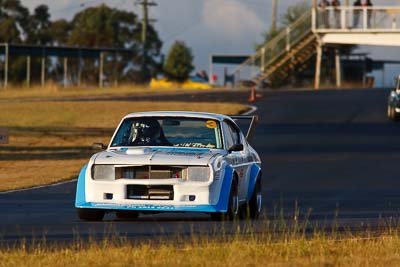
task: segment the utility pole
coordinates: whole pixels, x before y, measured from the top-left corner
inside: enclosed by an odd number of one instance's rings
[[[142,66],[141,68],[143,77],[145,78],[148,77],[147,61],[148,57],[147,44],[147,36],[149,21],[150,21],[148,17],[148,7],[151,6],[156,6],[158,5],[154,2],[150,2],[147,0],[143,0],[138,4],[142,5],[143,18],[142,19],[142,54],[143,52],[142,59]],[[156,20],[150,20],[153,22]]]
[[[271,32],[275,32],[276,31],[277,21],[277,0],[273,0],[272,3],[272,19],[271,28]]]
[[[5,45],[5,51],[4,68],[4,88],[7,88],[8,84],[8,80],[9,66],[9,45],[7,42]]]

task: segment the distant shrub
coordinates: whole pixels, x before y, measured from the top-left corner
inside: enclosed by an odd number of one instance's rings
[[[182,82],[188,79],[189,75],[194,68],[192,64],[193,56],[190,48],[187,47],[185,43],[180,41],[176,41],[171,47],[166,59],[163,70],[165,75],[168,80],[179,82]]]

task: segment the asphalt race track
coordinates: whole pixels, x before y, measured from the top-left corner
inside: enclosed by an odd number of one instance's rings
[[[341,227],[355,230],[367,227],[374,229],[398,222],[400,205],[400,122],[396,124],[386,119],[386,102],[389,90],[348,90],[264,92],[262,98],[256,103],[261,120],[254,140],[253,145],[261,155],[263,162],[264,217],[255,224],[255,229],[263,232],[264,219],[277,220],[282,217],[289,222],[294,219],[310,221],[310,229],[314,223],[330,225],[334,222]],[[164,214],[143,216],[136,220],[118,221],[113,214],[106,215],[105,222],[95,223],[79,221],[74,210],[75,182],[71,182],[60,185],[0,195],[0,239],[4,242],[13,242],[23,239],[39,239],[44,237],[49,241],[69,241],[90,236],[101,237],[105,234],[119,234],[134,239],[188,235],[192,233],[211,234],[218,232],[222,223],[209,221],[208,216],[193,214]],[[233,99],[246,101],[247,94],[235,93],[230,96],[206,93],[207,98],[217,101],[224,99]],[[198,96],[181,95],[173,100],[198,100]],[[226,223],[229,232],[229,227],[234,228],[233,223]]]

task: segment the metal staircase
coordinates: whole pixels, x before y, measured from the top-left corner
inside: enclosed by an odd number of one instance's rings
[[[313,34],[311,24],[311,12],[308,12],[303,15],[295,22],[283,30],[276,36],[262,47],[253,55],[235,69],[233,73],[236,81],[240,81],[240,75],[244,74],[257,84],[266,81],[272,86],[279,86],[289,78],[291,73],[301,71],[306,63],[316,54],[316,36]]]
[[[323,45],[332,45],[336,46],[349,45],[400,46],[400,5],[390,6],[359,7],[347,6],[320,8],[314,8],[300,17],[257,51],[233,71],[234,81],[238,82],[250,80],[257,84],[265,82],[272,87],[280,86],[290,78],[292,74],[301,74],[311,62],[311,58],[316,54],[315,77],[314,87],[318,89],[320,85],[322,50]],[[340,87],[341,79],[340,54],[335,58],[337,87]]]
[[[255,80],[256,84],[268,78],[269,78],[269,82],[273,85],[278,85],[283,82],[288,78],[293,71],[300,71],[305,63],[316,53],[316,39],[314,35],[309,35],[301,41],[292,49],[277,60],[266,66],[264,73],[261,73]]]

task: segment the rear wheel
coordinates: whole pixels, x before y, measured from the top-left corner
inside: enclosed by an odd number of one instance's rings
[[[396,114],[395,108],[390,105],[388,105],[388,108],[387,115],[389,119],[395,121],[399,120],[400,116],[399,114]]]
[[[228,209],[226,213],[221,213],[219,212],[215,213],[211,213],[211,218],[214,220],[219,220],[217,221],[226,220],[232,220],[230,221],[237,219],[239,214],[239,203],[238,188],[238,184],[236,175],[232,181],[232,183],[230,191],[228,205]]]
[[[135,219],[139,217],[139,213],[136,211],[116,211],[116,217],[119,219]]]
[[[104,217],[106,211],[97,209],[92,209],[78,208],[77,211],[78,216],[81,220],[92,221],[102,221]]]
[[[392,115],[393,113],[392,118],[393,121],[398,121],[400,118],[400,114],[396,113],[395,109],[396,108],[392,107]]]

